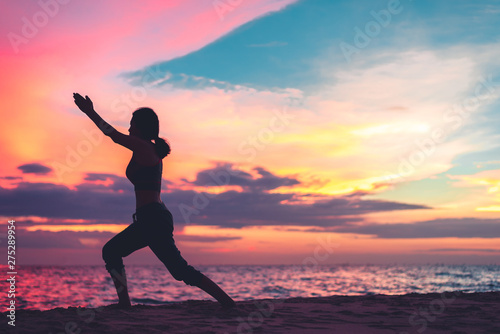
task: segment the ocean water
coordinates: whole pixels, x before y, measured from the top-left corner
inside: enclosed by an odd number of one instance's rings
[[[475,292],[500,291],[500,266],[495,265],[327,265],[312,267],[288,265],[262,266],[254,265],[222,265],[218,266],[195,266],[222,287],[235,301],[269,298],[307,297],[341,295],[352,295],[425,293],[451,291]],[[16,308],[21,309],[33,309],[44,310],[60,307],[78,306],[95,307],[117,303],[116,292],[110,277],[103,266],[17,266],[16,287]],[[126,270],[132,304],[143,304],[154,305],[190,300],[215,300],[201,290],[175,280],[164,266],[149,266],[127,265]],[[0,301],[3,313],[8,301],[7,296],[8,286],[6,279],[2,279]],[[0,266],[0,272],[7,278],[7,266]]]

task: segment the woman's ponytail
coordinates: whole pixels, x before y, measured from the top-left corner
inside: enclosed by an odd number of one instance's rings
[[[171,151],[170,145],[162,138],[158,137],[155,140],[155,149],[160,158],[162,159],[168,155]]]

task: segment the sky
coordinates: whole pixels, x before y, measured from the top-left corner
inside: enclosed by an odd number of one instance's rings
[[[164,160],[161,198],[174,216],[176,245],[191,264],[381,264],[404,263],[499,264],[500,244],[500,5],[497,1],[363,0],[232,0],[110,1],[95,3],[73,0],[18,1],[2,3],[0,27],[0,98],[2,102],[0,186],[0,244],[7,245],[7,221],[15,219],[17,264],[68,265],[104,265],[100,250],[107,241],[130,224],[136,207],[133,187],[124,174],[132,152],[104,136],[73,103],[73,91],[91,97],[96,111],[118,130],[126,134],[133,110],[147,105],[155,110],[160,120],[160,136],[168,140],[173,152]],[[161,264],[147,247],[125,258],[125,264]]]

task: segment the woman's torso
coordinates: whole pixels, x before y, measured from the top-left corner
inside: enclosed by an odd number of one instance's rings
[[[126,174],[127,178],[133,183],[136,197],[136,209],[153,202],[162,203],[160,195],[161,191],[162,160],[157,154],[154,148],[154,144],[150,142],[149,143],[144,150],[134,152],[130,161],[127,167]]]

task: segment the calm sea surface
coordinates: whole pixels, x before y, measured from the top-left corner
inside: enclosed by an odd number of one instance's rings
[[[399,294],[440,292],[460,290],[466,292],[500,291],[500,266],[496,265],[484,266],[458,265],[336,265],[312,267],[287,265],[273,266],[222,266],[195,266],[220,285],[234,300],[246,300],[270,298],[308,297],[338,295]],[[117,302],[116,292],[110,277],[102,266],[17,266],[16,289],[16,308],[45,310],[50,308],[75,306],[96,307]],[[141,266],[127,265],[126,268],[132,304],[160,304],[189,300],[213,299],[198,288],[186,285],[173,279],[165,267],[159,266]],[[8,286],[6,280],[2,278],[0,300],[3,313],[6,307]],[[2,276],[7,278],[7,266],[0,266]]]

